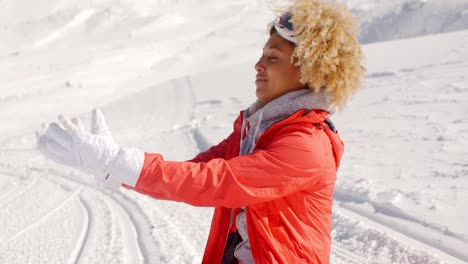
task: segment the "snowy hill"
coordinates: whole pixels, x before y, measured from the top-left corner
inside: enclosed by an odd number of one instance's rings
[[[54,121],[59,113],[81,116],[88,123],[90,109],[101,106],[119,144],[163,153],[166,159],[185,160],[227,136],[238,112],[254,101],[254,64],[266,39],[265,25],[272,17],[266,1],[129,1],[94,1],[48,0],[32,6],[30,1],[9,1],[0,2],[0,227],[0,263],[200,263],[212,213],[211,208],[197,208],[178,203],[154,200],[126,190],[115,192],[96,187],[92,177],[45,160],[35,149],[34,131],[41,123]],[[346,1],[363,22],[363,42],[377,42],[364,46],[368,74],[363,88],[344,111],[332,117],[346,144],[346,152],[339,173],[334,198],[332,263],[467,263],[468,215],[465,209],[468,205],[468,29],[466,15],[466,1],[376,1],[351,0]],[[423,35],[454,30],[461,31],[427,36]],[[382,42],[377,41],[409,37],[415,38]]]
[[[405,38],[438,33],[462,30],[468,28],[468,1],[464,0],[452,0],[448,1],[432,0],[397,0],[389,1],[379,0],[375,1],[357,0],[340,1],[346,2],[361,23],[361,32],[360,39],[361,43],[367,43]]]

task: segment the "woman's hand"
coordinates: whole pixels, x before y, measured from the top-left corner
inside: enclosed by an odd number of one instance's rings
[[[36,132],[37,140],[37,146],[40,152],[50,159],[60,164],[70,166],[95,175],[98,182],[103,183],[108,187],[117,188],[123,183],[133,185],[136,183],[138,166],[143,163],[144,154],[140,151],[134,149],[126,150],[121,149],[115,142],[107,125],[101,110],[94,109],[92,115],[91,132],[87,131],[81,124],[80,119],[74,118],[71,120],[61,114],[58,119],[60,123],[53,123],[48,126],[44,124],[40,130]],[[128,172],[128,169],[133,169],[133,175],[119,175]],[[116,171],[118,167],[120,173]],[[114,170],[117,172],[112,175]]]

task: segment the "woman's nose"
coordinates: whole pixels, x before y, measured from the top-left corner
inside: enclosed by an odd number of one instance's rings
[[[260,58],[256,64],[255,63],[254,67],[257,72],[262,72],[266,69],[264,67],[262,58]]]

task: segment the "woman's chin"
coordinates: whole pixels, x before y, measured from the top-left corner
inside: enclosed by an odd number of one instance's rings
[[[257,99],[262,100],[260,99],[264,96],[262,96],[262,92],[261,88],[257,87],[256,90],[256,95]]]
[[[267,103],[269,101],[267,97],[261,90],[257,89],[256,92],[256,96],[257,100],[263,103]]]

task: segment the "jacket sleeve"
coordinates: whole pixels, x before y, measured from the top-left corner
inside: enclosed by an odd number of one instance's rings
[[[280,198],[304,188],[312,188],[319,186],[323,180],[324,170],[331,170],[336,173],[331,145],[325,133],[315,133],[307,135],[300,132],[293,132],[278,138],[265,149],[256,151],[249,155],[241,156],[226,160],[222,158],[215,158],[205,162],[189,161],[183,162],[165,161],[161,155],[145,153],[144,164],[137,183],[132,189],[158,199],[171,200],[182,202],[197,206],[219,206],[235,208]]]
[[[213,146],[207,150],[198,154],[198,155],[191,160],[189,161],[194,162],[205,162],[218,158],[225,158],[226,156],[226,150],[230,140],[231,140],[232,136],[232,133],[230,136],[222,141],[217,145]]]

